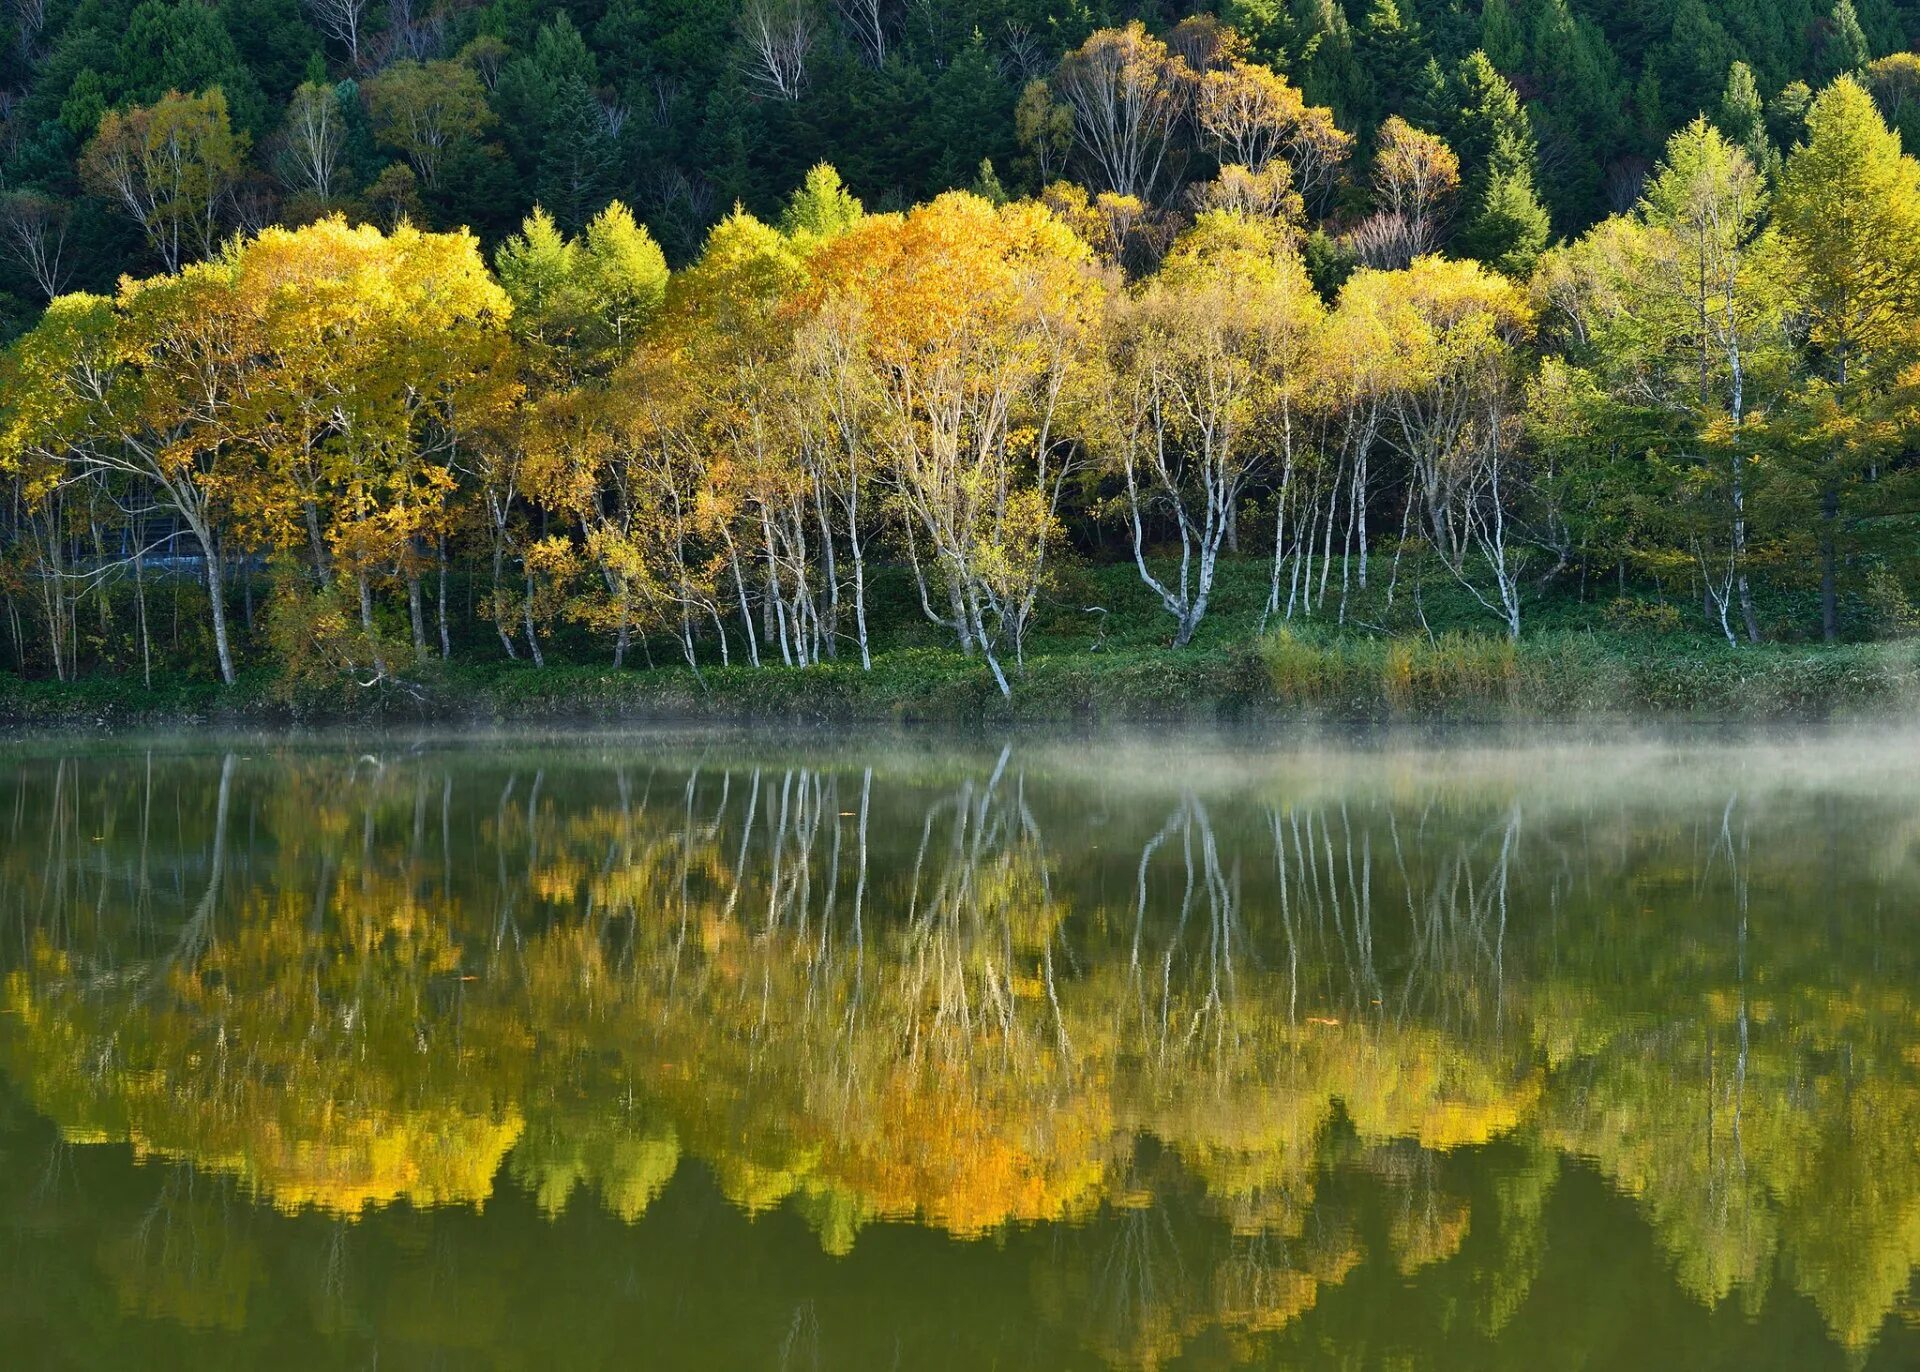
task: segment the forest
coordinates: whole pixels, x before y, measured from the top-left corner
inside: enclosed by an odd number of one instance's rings
[[[409,692],[451,661],[767,668],[871,670],[890,653],[963,658],[1011,698],[1034,655],[1260,640],[1521,641],[1541,625],[1606,632],[1645,651],[1903,639],[1920,632],[1919,163],[1901,150],[1920,132],[1920,5],[1875,3],[1237,0],[1200,12],[994,0],[761,0],[557,6],[234,0],[224,5],[16,0],[5,59],[0,252],[10,344],[0,361],[1,661],[19,679],[268,677],[288,687]]]

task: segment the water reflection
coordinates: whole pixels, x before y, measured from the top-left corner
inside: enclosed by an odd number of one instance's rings
[[[742,1251],[797,1217],[823,1255],[854,1255],[874,1226],[908,1225],[983,1244],[989,1290],[1037,1367],[1056,1344],[1112,1366],[1229,1365],[1285,1344],[1314,1365],[1440,1366],[1461,1339],[1495,1357],[1573,1298],[1645,1302],[1655,1280],[1701,1311],[1784,1317],[1804,1301],[1839,1351],[1901,1336],[1920,1248],[1919,786],[1894,780],[1820,784],[1728,749],[1611,763],[1581,755],[1287,760],[1211,771],[1191,757],[1135,756],[1131,767],[1046,748],[888,760],[883,749],[744,754],[512,746],[348,755],[324,750],[15,757],[0,871],[7,962],[0,1049],[12,1086],[57,1130],[14,1161],[5,1204],[32,1225],[88,1232],[82,1288],[110,1292],[117,1312],[198,1330],[252,1331],[290,1300],[322,1337],[365,1335],[371,1287],[355,1274],[356,1231],[387,1211],[529,1203],[556,1226],[592,1207],[638,1229],[672,1186],[710,1187],[762,1224],[722,1242]],[[475,1235],[457,1268],[407,1307],[424,1344],[479,1349],[525,1296]],[[89,1143],[131,1146],[138,1205],[69,1181]],[[1662,1256],[1629,1264],[1594,1237],[1619,1224],[1590,1175],[1629,1200]],[[784,1357],[860,1365],[800,1300],[784,1328]]]

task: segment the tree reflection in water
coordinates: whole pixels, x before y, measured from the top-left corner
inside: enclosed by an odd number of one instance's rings
[[[1920,891],[1920,832],[1912,787],[1765,788],[1727,759],[1566,784],[1579,755],[1388,760],[1109,774],[1062,752],[811,759],[507,747],[344,758],[300,750],[17,757],[0,869],[8,960],[0,1046],[13,1085],[59,1130],[47,1176],[76,1144],[125,1143],[164,1178],[140,1211],[100,1221],[93,1267],[123,1312],[205,1329],[243,1327],[263,1276],[251,1199],[298,1225],[313,1327],[345,1331],[370,1295],[354,1271],[354,1225],[385,1206],[484,1208],[509,1186],[555,1223],[584,1198],[638,1224],[691,1161],[741,1211],[798,1215],[827,1254],[848,1255],[882,1221],[974,1240],[1040,1226],[1021,1280],[1038,1315],[1105,1363],[1153,1367],[1205,1346],[1245,1359],[1374,1267],[1405,1295],[1392,1319],[1500,1339],[1541,1277],[1556,1190],[1571,1168],[1594,1171],[1638,1207],[1688,1298],[1759,1314],[1778,1284],[1811,1301],[1838,1347],[1863,1351],[1907,1298],[1920,1248],[1920,1004],[1910,920]],[[512,1284],[465,1267],[457,1275],[469,1338],[498,1322]],[[817,1316],[789,1323],[819,1355]]]

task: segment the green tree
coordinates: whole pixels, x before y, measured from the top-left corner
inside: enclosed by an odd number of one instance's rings
[[[1735,62],[1731,67],[1715,121],[1718,128],[1732,143],[1742,149],[1756,168],[1771,182],[1778,173],[1779,159],[1768,133],[1765,110],[1752,69],[1744,62]]]
[[[524,222],[520,233],[506,239],[495,254],[495,271],[513,307],[512,326],[516,334],[542,351],[566,378],[577,380],[584,371],[602,370],[619,361],[663,303],[668,279],[667,263],[657,243],[624,205],[616,201],[590,220],[579,238],[569,238],[550,215],[537,206]]]
[[[439,188],[441,172],[451,154],[474,139],[495,120],[479,78],[467,64],[451,61],[415,62],[399,61],[363,86],[378,138],[405,156],[423,187],[430,191]]]
[[[1454,244],[1460,252],[1511,272],[1526,274],[1547,243],[1551,225],[1534,189],[1535,142],[1531,121],[1511,84],[1497,71],[1485,53],[1476,51],[1464,61],[1456,78],[1456,99],[1449,140],[1464,167],[1465,218]]]
[[[167,94],[151,106],[107,113],[81,157],[82,182],[138,223],[153,250],[170,272],[178,270],[190,252],[209,256],[219,241],[233,185],[241,173],[249,138],[231,129],[224,93],[217,88],[200,95]]]
[[[1845,75],[1864,78],[1871,55],[1867,39],[1852,0],[1836,0],[1827,23],[1821,46],[1819,74],[1829,80]]]
[[[530,52],[504,63],[491,98],[509,148],[524,180],[564,229],[577,233],[609,192],[617,151],[597,92],[598,67],[580,32],[564,12],[540,28]]]
[[[1774,208],[1774,229],[1781,269],[1797,304],[1801,389],[1780,422],[1781,450],[1811,504],[1820,571],[1821,632],[1830,643],[1839,637],[1838,584],[1843,556],[1858,550],[1862,520],[1888,496],[1878,477],[1900,437],[1887,406],[1913,349],[1915,311],[1920,308],[1920,164],[1905,156],[1865,90],[1849,76],[1824,90],[1807,112],[1808,141],[1787,158]]]
[[[1377,124],[1387,116],[1406,113],[1419,86],[1424,63],[1423,38],[1416,21],[1408,18],[1396,0],[1371,0],[1357,34],[1357,49],[1366,81],[1363,116],[1367,125]]]
[[[861,202],[847,190],[836,169],[830,164],[820,163],[809,171],[802,185],[789,200],[779,220],[779,229],[789,237],[805,243],[816,243],[835,237],[853,227],[864,213]]]

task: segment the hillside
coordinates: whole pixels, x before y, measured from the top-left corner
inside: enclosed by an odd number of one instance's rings
[[[218,89],[226,105],[214,204],[181,212],[205,238],[334,209],[389,225],[401,213],[430,228],[470,226],[489,244],[512,230],[537,201],[573,230],[612,198],[632,206],[677,264],[692,257],[708,228],[736,203],[769,216],[816,162],[831,161],[870,208],[898,208],[991,176],[1014,195],[1065,169],[1100,191],[1100,169],[1061,142],[1029,89],[1098,28],[1138,17],[1163,36],[1204,6],[1012,0],[496,0],[220,0],[14,0],[1,65],[8,253],[0,267],[5,319],[17,331],[45,300],[45,286],[104,290],[121,274],[168,265],[107,173],[83,165],[104,114]],[[1369,212],[1366,165],[1380,121],[1394,113],[1450,141],[1471,183],[1494,155],[1467,127],[1489,74],[1471,64],[1478,49],[1524,106],[1537,147],[1525,158],[1556,232],[1567,236],[1631,201],[1670,133],[1704,110],[1740,139],[1784,148],[1797,137],[1809,90],[1842,71],[1869,73],[1883,107],[1912,145],[1920,71],[1901,54],[1920,33],[1920,3],[1898,0],[1414,0],[1225,0],[1211,11],[1245,37],[1251,57],[1285,75],[1359,141],[1355,160],[1315,207],[1337,231]],[[1169,167],[1160,198],[1179,208],[1182,184],[1212,175],[1211,157],[1198,148]],[[57,263],[46,263],[49,218],[61,229]],[[314,123],[337,121],[316,157]]]

